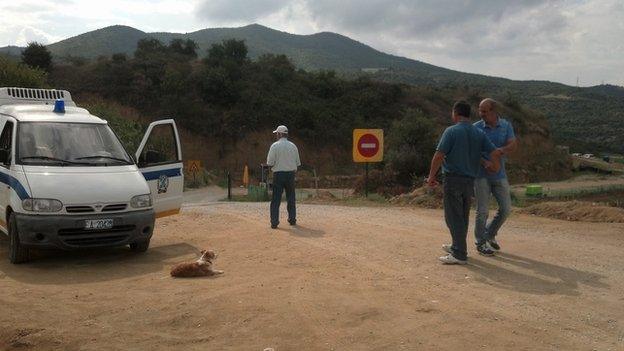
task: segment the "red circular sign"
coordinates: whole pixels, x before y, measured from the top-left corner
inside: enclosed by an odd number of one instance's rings
[[[365,157],[369,158],[375,156],[379,152],[380,144],[379,140],[375,135],[371,134],[365,134],[361,136],[357,142],[357,147],[360,154]]]

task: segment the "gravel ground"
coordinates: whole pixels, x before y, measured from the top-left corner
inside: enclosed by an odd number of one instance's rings
[[[318,205],[299,205],[298,227],[289,227],[284,217],[278,230],[268,228],[268,203],[208,203],[186,207],[180,215],[159,220],[150,250],[137,256],[124,248],[67,253],[55,251],[41,253],[34,262],[22,265],[8,264],[6,238],[0,240],[0,345],[0,350],[265,350],[477,350],[624,350],[624,341],[624,224],[568,222],[514,214],[499,235],[503,251],[495,257],[481,257],[470,247],[468,266],[443,266],[437,262],[441,245],[449,240],[440,210],[388,207],[349,207]],[[168,272],[174,264],[195,259],[202,248],[217,250],[216,268],[226,272],[217,278],[172,279]]]

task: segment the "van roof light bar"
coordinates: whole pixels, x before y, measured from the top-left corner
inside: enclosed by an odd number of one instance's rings
[[[22,88],[18,87],[2,87],[0,90],[0,106],[4,105],[27,104],[45,104],[54,105],[56,100],[64,100],[66,106],[76,106],[71,97],[71,95],[67,90],[45,89]]]

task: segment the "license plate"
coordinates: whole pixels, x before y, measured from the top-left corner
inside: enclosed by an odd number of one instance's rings
[[[94,230],[105,229],[109,229],[113,227],[113,219],[98,219],[96,220],[86,220],[85,223],[85,229]]]

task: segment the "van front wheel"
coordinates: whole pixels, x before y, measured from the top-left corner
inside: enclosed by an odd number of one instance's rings
[[[11,263],[16,264],[28,262],[30,258],[30,250],[26,247],[25,247],[20,243],[18,231],[17,224],[15,217],[12,213],[9,217],[9,259]]]
[[[130,248],[131,251],[139,253],[147,251],[148,248],[150,244],[150,240],[148,239],[149,240],[140,241],[132,243],[129,244]]]

